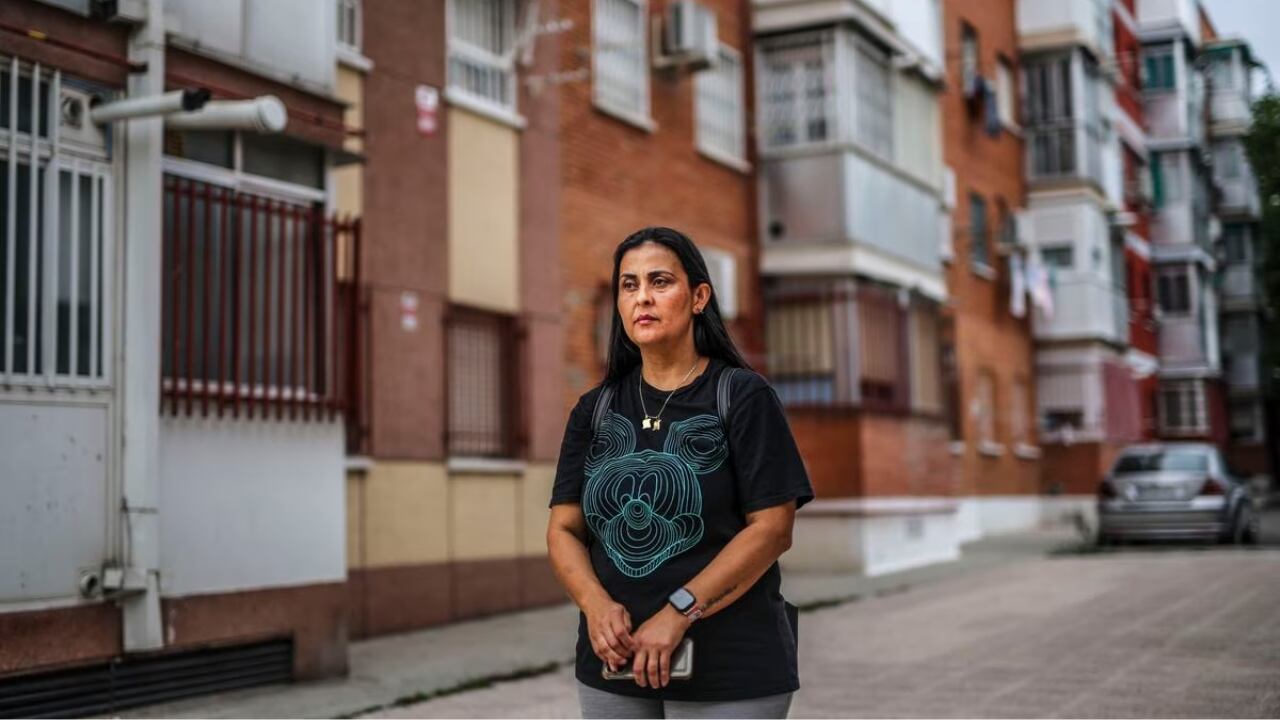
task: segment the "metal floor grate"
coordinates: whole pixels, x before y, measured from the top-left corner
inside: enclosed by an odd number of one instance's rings
[[[122,709],[210,693],[292,680],[293,641],[282,639],[248,645],[197,650],[142,657],[121,657],[106,663],[56,671],[0,678],[0,718],[45,717],[75,717],[110,714]]]

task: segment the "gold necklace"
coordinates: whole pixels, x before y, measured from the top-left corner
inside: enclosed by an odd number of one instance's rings
[[[659,418],[676,390],[682,387],[697,366],[700,361],[699,357],[680,382],[668,395],[656,416],[649,416],[645,407],[642,389],[643,382],[643,373],[641,368],[641,375],[637,387],[643,412],[645,417],[642,422],[642,428],[654,431],[659,431],[661,422]]]

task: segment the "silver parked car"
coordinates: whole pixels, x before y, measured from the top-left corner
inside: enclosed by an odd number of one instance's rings
[[[1206,443],[1155,443],[1129,446],[1122,451],[1108,475],[1102,480],[1098,493],[1099,526],[1098,539],[1101,544],[1128,539],[1197,539],[1256,544],[1260,535],[1260,508],[1255,504],[1249,485],[1229,472],[1217,448]]]

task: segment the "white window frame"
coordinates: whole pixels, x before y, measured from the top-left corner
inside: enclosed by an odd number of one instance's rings
[[[738,304],[738,285],[737,258],[729,252],[715,248],[707,247],[701,250],[708,269],[717,303],[725,320],[731,320],[737,317],[739,309]]]
[[[466,3],[470,8],[478,7],[480,2],[490,2],[509,5],[509,26],[503,29],[514,46],[517,37],[519,0],[448,0],[446,7],[446,39],[447,45],[445,98],[451,103],[507,124],[519,127],[524,127],[524,120],[518,113],[518,87],[516,61],[517,52],[513,46],[500,54],[455,36],[459,3]],[[504,103],[469,89],[462,84],[454,69],[455,60],[472,64],[500,74],[508,101]]]
[[[701,153],[716,161],[743,172],[750,170],[746,157],[745,98],[744,73],[741,54],[731,46],[721,43],[719,49],[719,61],[716,66],[699,72],[695,76],[695,144]],[[709,109],[709,105],[721,99],[717,94],[722,90],[730,105],[730,117],[717,118]],[[718,146],[712,138],[722,133],[729,135],[731,147]],[[717,120],[725,127],[717,127]]]
[[[871,155],[892,163],[894,148],[894,111],[895,75],[891,55],[855,33],[850,51],[851,59],[850,65],[854,80],[854,112],[852,118],[853,140]],[[881,91],[877,86],[882,79],[884,95],[878,104],[867,101],[873,94]],[[876,77],[877,83],[873,84],[869,68],[884,75]]]
[[[362,54],[361,43],[363,25],[362,0],[336,0],[336,17],[335,36],[339,52],[358,56]],[[350,23],[343,21],[350,14]]]
[[[111,386],[114,327],[114,231],[113,166],[104,148],[92,148],[62,137],[61,107],[63,84],[61,70],[21,61],[15,56],[0,56],[0,69],[10,80],[8,128],[0,131],[0,156],[5,157],[8,191],[0,200],[7,208],[7,221],[0,231],[6,237],[5,256],[0,262],[0,272],[5,272],[4,335],[0,337],[0,351],[5,361],[0,379],[7,386],[24,386],[28,388],[106,390]],[[68,311],[68,373],[58,373],[58,304],[60,300],[60,210],[62,173],[71,174],[70,217],[79,219],[81,202],[89,202],[89,318],[101,318],[103,322],[89,325],[88,374],[77,373],[79,314],[75,309]],[[16,274],[25,270],[28,277],[27,317],[23,323],[29,332],[25,373],[14,373]],[[18,131],[19,77],[31,78],[30,91],[38,95],[41,80],[48,80],[48,105],[31,102],[31,132]],[[80,237],[70,238],[69,307],[79,307]],[[17,213],[29,213],[28,268],[16,268]],[[29,207],[17,207],[18,164],[22,164],[29,181]],[[44,226],[35,227],[37,204],[42,203]],[[81,178],[89,178],[89,198],[81,198]],[[35,366],[35,337],[39,338],[41,365]],[[48,131],[43,137],[38,134],[41,118],[46,120]],[[37,188],[39,170],[45,173],[42,187]],[[91,222],[100,213],[102,223]]]
[[[591,14],[592,32],[592,101],[596,108],[612,116],[650,132],[656,131],[657,126],[651,116],[651,95],[648,48],[649,42],[649,23],[648,0],[592,0]],[[605,2],[632,5],[639,16],[640,35],[638,39],[639,57],[634,70],[639,74],[638,82],[640,93],[637,102],[638,107],[625,107],[612,100],[602,91],[604,79],[600,73],[601,55],[611,50],[605,43],[609,29],[605,27],[602,6]]]
[[[1165,318],[1185,318],[1190,317],[1198,312],[1198,288],[1194,281],[1195,273],[1188,267],[1184,265],[1174,265],[1157,269],[1155,276],[1156,288],[1156,302]],[[1169,308],[1165,301],[1175,295],[1174,285],[1180,276],[1186,284],[1187,303],[1185,308]],[[1161,280],[1165,280],[1168,293],[1161,293]]]
[[[759,146],[764,152],[802,147],[813,148],[834,146],[841,141],[840,117],[837,108],[840,101],[839,84],[839,38],[832,29],[810,31],[772,38],[757,44],[756,69],[756,86],[757,123],[759,127]],[[807,77],[798,68],[805,60],[787,62],[787,82],[791,82],[789,99],[786,104],[772,104],[770,82],[775,80],[768,59],[772,53],[797,53],[813,52],[821,62],[821,78],[823,85],[823,95],[820,101],[812,104],[805,96]],[[822,120],[825,130],[823,139],[812,140],[808,138],[808,123],[812,120]],[[775,141],[771,135],[775,128],[790,128],[792,140],[784,142]]]

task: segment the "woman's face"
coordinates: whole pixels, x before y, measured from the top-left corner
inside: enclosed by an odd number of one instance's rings
[[[675,252],[658,243],[646,242],[624,253],[620,266],[617,308],[627,335],[640,348],[660,346],[676,342],[687,336],[691,337],[694,312],[702,310],[711,295],[709,285],[703,283],[695,290],[690,287],[688,277]]]

